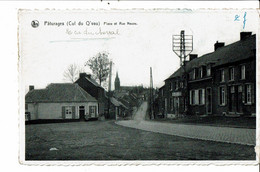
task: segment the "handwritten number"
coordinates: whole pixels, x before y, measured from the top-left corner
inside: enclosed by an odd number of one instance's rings
[[[245,29],[245,27],[247,19],[246,18],[247,12],[245,12],[243,18],[243,29]],[[241,17],[239,15],[235,15],[235,17],[234,21],[240,21],[239,17]]]
[[[243,28],[244,30],[246,22],[246,18],[247,12],[245,12],[244,15]]]
[[[239,15],[235,15],[235,17],[234,21],[240,21],[239,18],[240,16]]]

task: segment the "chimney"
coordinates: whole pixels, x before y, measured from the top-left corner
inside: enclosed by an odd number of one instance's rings
[[[87,74],[85,73],[80,73],[79,76],[79,78],[83,78],[87,76]]]
[[[29,91],[30,91],[34,90],[34,86],[32,85],[29,86]]]
[[[81,73],[79,75],[80,78],[88,77],[87,78],[91,79],[91,74]]]
[[[190,53],[189,58],[191,62],[192,60],[197,58],[198,56],[198,54],[191,54]]]
[[[240,40],[243,40],[248,37],[252,35],[252,32],[240,32]]]
[[[218,48],[226,46],[225,45],[225,43],[223,42],[219,42],[217,41],[214,45],[214,50],[216,51]]]

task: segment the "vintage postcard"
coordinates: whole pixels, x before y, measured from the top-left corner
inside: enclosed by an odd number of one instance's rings
[[[259,12],[255,9],[135,9],[124,10],[120,9],[107,10],[103,9],[75,10],[32,10],[20,9],[18,13],[19,23],[18,35],[19,39],[19,66],[20,116],[20,160],[21,164],[76,165],[101,164],[207,164],[211,163],[222,164],[257,164],[259,148],[257,127],[258,111],[257,79],[259,18]]]

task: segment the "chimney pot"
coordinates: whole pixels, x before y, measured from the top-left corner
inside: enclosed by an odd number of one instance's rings
[[[240,32],[240,40],[243,40],[248,37],[252,35],[252,32]]]
[[[192,61],[192,60],[197,58],[198,56],[198,54],[190,54],[189,57],[190,57],[190,61]]]
[[[29,91],[30,91],[34,90],[34,86],[32,85],[29,86]]]
[[[87,76],[87,74],[85,73],[80,73],[79,76],[81,78],[83,78]]]
[[[91,79],[91,74],[81,73],[80,72],[79,77],[82,78],[86,77]]]
[[[226,46],[225,45],[225,43],[223,42],[219,42],[217,41],[214,45],[214,50],[216,51],[218,48]]]

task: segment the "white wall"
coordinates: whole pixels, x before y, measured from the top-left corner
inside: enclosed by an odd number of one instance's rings
[[[83,102],[81,103],[39,103],[33,104],[35,103],[29,103],[28,106],[28,112],[30,112],[31,116],[31,120],[44,119],[62,119],[62,106],[75,106],[75,118],[78,119],[79,119],[79,106],[85,106],[85,113],[88,113],[89,111],[89,106],[97,106],[98,108],[98,103],[96,102]]]

